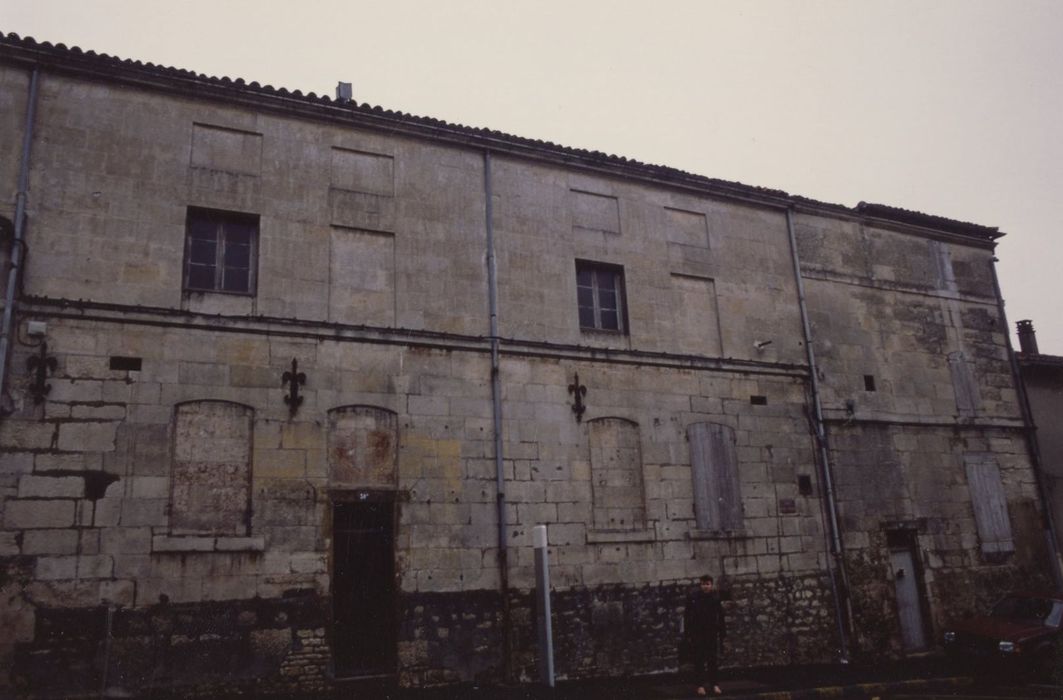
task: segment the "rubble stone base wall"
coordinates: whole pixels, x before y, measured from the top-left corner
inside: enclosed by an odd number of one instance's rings
[[[312,595],[289,598],[176,604],[163,603],[142,609],[74,608],[37,610],[34,641],[16,646],[12,679],[16,689],[31,691],[36,695],[59,695],[100,689],[158,693],[186,697],[213,697],[251,687],[263,692],[308,691],[325,690],[329,655],[326,639],[326,602]],[[108,616],[111,630],[108,642]]]
[[[677,644],[685,599],[692,589],[690,582],[672,582],[653,585],[582,587],[556,591],[551,595],[556,675],[562,679],[645,674],[676,670]],[[838,644],[829,580],[822,573],[802,576],[746,577],[721,581],[729,630],[722,663],[742,666],[830,661]],[[404,596],[400,649],[403,685],[430,685],[457,681],[496,682],[502,680],[503,646],[500,596],[491,592],[412,594]],[[516,677],[526,681],[537,679],[536,601],[531,592],[511,594],[513,666]]]

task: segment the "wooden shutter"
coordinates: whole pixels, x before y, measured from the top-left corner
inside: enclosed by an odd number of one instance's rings
[[[735,530],[741,527],[743,515],[738,477],[734,430],[728,426],[711,423],[694,423],[688,429],[692,467],[696,524],[699,530]]]
[[[1006,499],[998,466],[990,455],[965,455],[965,467],[974,510],[976,524],[983,554],[998,554],[1014,552],[1014,547]]]
[[[979,398],[978,390],[970,362],[966,358],[963,352],[953,352],[948,354],[948,361],[958,410],[963,415],[973,415],[977,409]]]

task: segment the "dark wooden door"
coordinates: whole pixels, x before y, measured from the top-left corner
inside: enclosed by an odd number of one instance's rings
[[[396,660],[396,591],[394,565],[394,502],[389,493],[357,493],[355,502],[336,502],[333,507],[333,569],[332,588],[333,610],[333,649],[335,670],[338,677],[366,676],[394,673]]]

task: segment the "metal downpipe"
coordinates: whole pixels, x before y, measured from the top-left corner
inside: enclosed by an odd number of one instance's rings
[[[1042,511],[1043,532],[1049,552],[1052,575],[1058,592],[1063,592],[1063,572],[1057,544],[1056,532],[1051,505],[1042,476],[1042,462],[1036,429],[1028,397],[1011,341],[1010,329],[1005,312],[1004,304],[995,265],[995,257],[991,266],[995,294],[1006,342],[1006,347],[1012,374],[1016,386],[1027,446],[1032,464],[1035,481]]]
[[[492,407],[496,477],[496,492],[499,581],[501,600],[503,643],[503,672],[506,682],[512,681],[512,619],[509,597],[507,533],[504,463],[503,456],[502,413],[497,304],[497,283],[493,228],[493,197],[491,152],[484,150],[485,223],[487,248],[486,255],[488,282],[491,366]]]
[[[829,522],[831,559],[833,563],[833,570],[830,577],[835,607],[836,622],[838,627],[841,661],[848,664],[850,652],[849,632],[845,621],[852,618],[845,614],[849,606],[848,584],[844,561],[842,543],[837,513],[837,507],[830,467],[828,442],[823,418],[818,381],[818,374],[814,351],[796,239],[793,222],[793,209],[788,207],[785,213],[803,332],[810,375],[810,385],[813,403],[813,421]]]
[[[8,360],[10,353],[14,314],[15,297],[23,258],[23,245],[25,225],[25,215],[31,146],[32,142],[39,82],[39,68],[34,67],[30,78],[17,191],[14,230],[2,322],[0,326],[0,418],[4,417],[2,401],[6,395]]]

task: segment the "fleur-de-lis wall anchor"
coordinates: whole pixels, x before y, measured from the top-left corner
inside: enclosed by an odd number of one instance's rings
[[[35,373],[34,381],[29,388],[35,404],[41,404],[52,388],[47,382],[48,372],[54,373],[57,368],[57,358],[47,355],[47,343],[42,341],[38,356],[30,356],[27,360],[28,370]]]
[[[285,371],[282,376],[282,385],[289,385],[289,393],[284,396],[284,403],[289,406],[290,415],[294,416],[305,398],[299,394],[299,387],[305,384],[306,380],[306,374],[298,371],[298,366],[297,359],[293,358],[290,371]]]
[[[574,395],[575,399],[572,410],[576,417],[577,422],[581,422],[583,414],[587,410],[583,400],[587,393],[587,389],[585,385],[580,384],[578,373],[574,374],[574,382],[568,386],[568,392]]]

